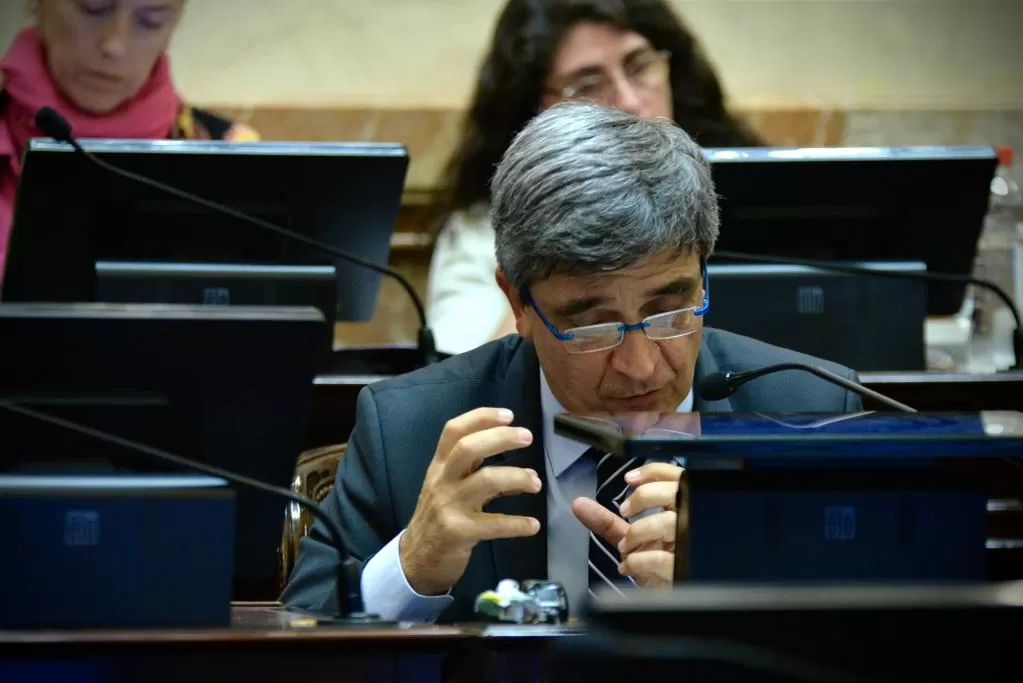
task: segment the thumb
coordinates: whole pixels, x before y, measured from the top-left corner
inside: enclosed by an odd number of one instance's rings
[[[572,510],[575,515],[584,526],[592,532],[602,537],[616,547],[628,531],[629,525],[623,518],[615,514],[593,499],[580,497],[574,500],[572,504]]]

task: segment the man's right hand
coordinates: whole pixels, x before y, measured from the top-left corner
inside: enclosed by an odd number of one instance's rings
[[[415,511],[400,542],[399,551],[402,568],[409,583],[416,592],[427,596],[446,593],[463,575],[474,547],[479,541],[536,535],[541,527],[536,518],[482,512],[483,506],[498,496],[540,492],[542,480],[534,470],[516,467],[492,466],[480,468],[486,458],[529,445],[533,438],[528,429],[509,426],[514,418],[510,410],[492,408],[479,408],[452,419],[444,426],[435,454],[427,471]]]

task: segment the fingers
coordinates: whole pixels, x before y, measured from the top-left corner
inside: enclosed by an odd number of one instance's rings
[[[489,466],[478,470],[465,479],[459,484],[458,497],[462,504],[474,510],[479,510],[490,501],[499,496],[523,493],[538,493],[542,486],[540,478],[534,470],[525,468],[501,466]]]
[[[492,540],[505,538],[526,537],[535,535],[540,530],[540,524],[537,519],[530,517],[479,512],[470,514],[467,519],[471,529],[466,535],[476,541]]]
[[[510,424],[514,416],[511,412],[504,409],[486,408],[478,408],[454,417],[445,424],[438,442],[437,451],[437,457],[445,457],[460,439],[469,434],[491,427]]]
[[[479,469],[486,458],[524,447],[532,442],[532,434],[528,429],[508,426],[500,426],[473,433],[462,438],[453,448],[444,462],[444,476],[451,481],[463,479]]]
[[[625,557],[619,566],[619,572],[624,576],[632,577],[640,585],[644,587],[651,587],[671,584],[673,580],[675,553],[664,550],[649,550],[631,554]]]
[[[671,481],[678,482],[683,472],[683,468],[673,464],[658,462],[651,462],[625,474],[625,480],[630,486],[637,487],[645,483],[656,481]]]
[[[454,417],[445,424],[438,442],[436,457],[443,459],[447,457],[455,446],[463,437],[476,432],[493,427],[509,425],[515,417],[510,410],[497,408],[484,407],[473,410]]]
[[[486,502],[500,495],[540,491],[540,478],[534,470],[507,467],[479,468],[486,458],[499,453],[518,449],[533,442],[529,430],[512,427],[513,414],[507,409],[480,408],[455,417],[445,424],[423,483],[415,509],[403,535],[399,550],[402,567],[410,584],[420,592],[436,595],[451,588],[465,572],[473,548],[481,540],[529,536],[539,532],[540,522],[535,518],[482,513],[481,508]]]
[[[604,538],[613,545],[617,545],[624,537],[629,527],[628,523],[619,516],[613,513],[596,501],[588,498],[576,498],[572,504],[573,512],[580,522],[592,532]]]
[[[442,466],[445,478],[451,481],[457,481],[478,470],[486,458],[509,451],[517,450],[532,443],[532,434],[528,429],[503,425],[487,427],[464,435],[445,453],[439,445],[435,458]],[[485,419],[475,424],[487,423]],[[447,440],[444,434],[440,441]]]
[[[620,506],[620,514],[627,519],[636,516],[649,509],[656,508],[671,510],[676,509],[676,498],[678,490],[678,481],[656,481],[639,486]]]
[[[665,511],[645,517],[631,524],[623,539],[617,546],[620,553],[623,557],[635,551],[641,551],[647,548],[666,549],[672,549],[675,543],[678,516],[675,511]]]

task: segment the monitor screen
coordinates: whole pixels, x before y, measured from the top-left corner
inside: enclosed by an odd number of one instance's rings
[[[151,262],[280,265],[333,265],[337,273],[337,320],[364,321],[373,316],[381,275],[328,255],[274,233],[105,170],[62,143],[37,139],[30,142],[18,191],[7,264],[0,296],[5,301],[102,301],[96,274],[96,262]],[[364,143],[235,143],[216,141],[81,140],[82,147],[108,163],[313,238],[372,262],[386,266],[403,191],[408,155],[403,145]]]
[[[704,319],[704,325],[725,330],[864,371],[926,370],[925,329],[927,310],[928,282],[918,279],[851,274],[792,265],[760,264],[720,264],[712,261],[707,267],[712,304]],[[925,264],[884,261],[849,264],[876,272],[925,273]]]
[[[957,147],[896,147],[797,149],[766,148],[706,150],[721,205],[721,227],[717,250],[806,259],[853,261],[922,261],[929,271],[969,276],[988,203],[991,182],[998,162],[992,147],[961,146]],[[966,285],[931,282],[928,289],[928,314],[949,316],[960,309]]]
[[[87,303],[83,304],[5,304],[0,307],[0,339],[4,340],[4,353],[0,355],[0,401],[6,401],[283,488],[290,487],[303,441],[320,345],[326,322],[316,308],[167,306]],[[180,471],[174,466],[125,446],[0,409],[0,432],[5,440],[0,452],[0,473],[83,473]],[[280,497],[235,487],[238,501],[235,600],[275,599],[278,589],[279,548],[286,504]]]

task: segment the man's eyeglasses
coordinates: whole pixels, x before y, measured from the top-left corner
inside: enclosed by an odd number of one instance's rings
[[[636,56],[623,67],[624,78],[636,89],[651,90],[662,87],[668,81],[671,52],[665,51],[657,51],[651,50]],[[605,72],[601,72],[581,79],[565,87],[552,89],[553,93],[565,99],[591,101],[608,105],[614,100],[616,89],[615,78]]]
[[[578,354],[609,350],[621,344],[629,331],[642,330],[649,339],[657,341],[675,339],[694,333],[698,327],[698,319],[708,312],[710,306],[709,283],[706,269],[703,271],[703,287],[704,295],[700,305],[678,309],[650,316],[635,324],[629,324],[614,322],[570,328],[563,331],[558,329],[537,306],[527,288],[522,291],[523,302],[533,308],[540,320],[555,337],[565,343],[566,349],[569,353]]]

